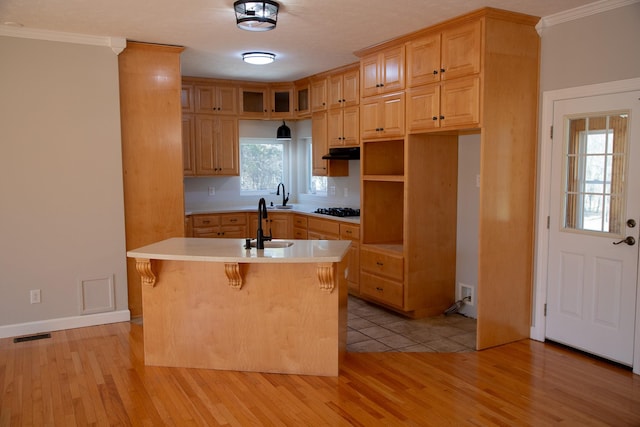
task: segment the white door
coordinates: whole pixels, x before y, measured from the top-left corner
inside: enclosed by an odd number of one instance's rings
[[[629,366],[633,364],[636,300],[638,284],[638,247],[640,212],[640,91],[556,101],[554,105],[552,168],[550,201],[546,336],[550,339]]]

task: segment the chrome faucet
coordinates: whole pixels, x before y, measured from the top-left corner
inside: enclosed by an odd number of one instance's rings
[[[256,249],[264,249],[264,242],[272,240],[271,228],[269,228],[269,235],[264,235],[262,227],[262,220],[268,218],[266,202],[264,198],[260,198],[258,205],[258,224],[257,228]]]
[[[280,195],[280,186],[282,186],[282,196],[283,200],[282,202],[282,206],[285,206],[289,199],[289,193],[286,194],[286,199],[285,196],[285,187],[283,182],[279,183],[277,188],[276,195]]]

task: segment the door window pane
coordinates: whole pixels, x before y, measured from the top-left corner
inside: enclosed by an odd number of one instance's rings
[[[564,229],[569,229],[620,234],[624,218],[622,217],[625,200],[626,160],[628,125],[628,112],[568,119],[565,146]]]

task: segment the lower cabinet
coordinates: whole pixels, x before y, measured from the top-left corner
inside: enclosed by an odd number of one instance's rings
[[[265,219],[262,225],[264,234],[267,235],[271,234],[272,238],[277,239],[286,239],[291,237],[291,214],[287,213],[272,212],[268,212],[266,221]],[[249,213],[249,237],[256,238],[258,225],[258,217],[257,213]]]
[[[308,223],[307,216],[303,215],[295,214],[293,216],[293,239],[308,240]]]
[[[377,247],[370,247],[365,245],[361,247],[360,253],[361,273],[360,277],[361,281],[360,292],[364,297],[398,308],[403,308],[404,298],[404,261],[403,256],[390,250],[386,251]]]
[[[328,220],[312,217],[308,217],[308,239],[313,240],[339,240],[340,232],[340,223],[333,220]]]
[[[192,237],[217,238],[244,238],[248,237],[247,222],[247,213],[230,213],[228,214],[197,214],[191,216]]]
[[[349,258],[347,280],[349,290],[352,294],[359,295],[361,290],[360,289],[360,226],[355,224],[340,223],[340,240],[351,240],[351,245],[349,251]]]

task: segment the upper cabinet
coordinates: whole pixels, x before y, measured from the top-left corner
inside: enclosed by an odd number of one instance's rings
[[[196,153],[195,157],[196,171],[196,175],[201,176],[228,175],[239,175],[239,160],[238,119],[234,117],[214,117],[202,115],[197,115],[195,122],[195,147]]]
[[[478,73],[480,72],[481,44],[481,21],[478,20],[418,38],[406,44],[407,82],[407,87],[414,87]]]
[[[194,112],[194,86],[190,84],[182,84],[181,91],[181,107],[183,113],[190,113]]]
[[[294,118],[294,95],[295,89],[294,84],[284,83],[282,84],[272,84],[269,89],[270,111],[270,118]]]
[[[310,85],[308,79],[304,79],[295,83],[294,111],[296,118],[306,118],[310,117],[311,113]]]
[[[197,84],[195,87],[195,113],[234,115],[238,114],[237,101],[237,90],[234,86],[228,85],[204,84]]]
[[[274,119],[284,118],[288,119],[294,117],[293,107],[294,105],[294,84],[288,84],[256,85],[244,85],[240,87],[240,114],[243,118]]]
[[[360,71],[361,95],[365,97],[402,90],[405,88],[405,78],[404,74],[405,60],[405,49],[404,45],[400,45],[382,50],[382,51],[370,54],[361,58],[360,65]]]
[[[319,111],[323,111],[327,109],[328,91],[327,77],[320,77],[312,78],[310,83],[311,93],[311,111],[314,112]]]
[[[328,109],[350,107],[359,104],[359,68],[355,68],[350,70],[333,74],[328,77]]]

